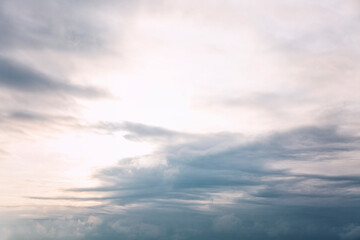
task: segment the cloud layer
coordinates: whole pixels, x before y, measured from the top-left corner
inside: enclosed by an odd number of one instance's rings
[[[94,188],[77,188],[67,190],[73,197],[59,197],[45,198],[50,200],[95,201],[102,203],[91,211],[97,213],[102,225],[96,231],[90,230],[87,236],[72,236],[76,239],[115,239],[119,238],[132,239],[230,239],[236,237],[250,239],[304,239],[356,239],[356,227],[360,224],[356,217],[358,213],[360,196],[358,190],[360,176],[349,173],[330,174],[329,170],[334,163],[357,166],[356,162],[345,160],[359,153],[359,137],[340,132],[336,126],[306,127],[273,134],[251,141],[243,141],[242,136],[226,133],[204,135],[184,134],[135,123],[119,124],[122,130],[136,136],[136,141],[143,140],[142,135],[148,141],[163,139],[162,147],[153,154],[119,161],[118,165],[100,171],[94,176],[101,180],[102,184]],[[323,167],[316,173],[300,172],[298,166],[304,163],[310,168],[319,164]],[[119,206],[123,210],[116,214],[105,213],[108,206]],[[94,197],[85,198],[75,196],[85,192],[95,193]],[[118,131],[114,123],[101,125],[112,126],[111,130]],[[100,230],[101,237],[96,237]]]
[[[183,240],[242,239],[246,240],[269,239],[300,239],[353,240],[360,239],[359,201],[360,197],[360,147],[359,46],[359,3],[354,0],[288,1],[280,0],[268,1],[228,0],[140,1],[0,0],[0,192],[0,238],[5,240],[38,239],[77,240],[139,240],[162,239]]]

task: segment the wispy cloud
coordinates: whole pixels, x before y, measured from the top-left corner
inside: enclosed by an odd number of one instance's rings
[[[53,94],[66,95],[73,95],[83,97],[100,97],[106,95],[104,91],[93,87],[84,87],[71,84],[63,80],[57,80],[38,71],[30,68],[24,65],[5,58],[0,58],[0,86],[13,90],[20,91],[25,94],[28,93]]]

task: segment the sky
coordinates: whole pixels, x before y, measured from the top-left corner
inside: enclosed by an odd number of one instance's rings
[[[290,240],[360,240],[360,31],[360,2],[355,0],[109,0],[0,0],[0,240],[13,240],[225,240]]]

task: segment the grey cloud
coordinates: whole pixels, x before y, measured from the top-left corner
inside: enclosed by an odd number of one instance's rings
[[[6,230],[6,236],[5,240],[23,239],[24,237],[30,240],[34,240],[57,239],[69,239],[73,240],[78,239],[82,239],[90,233],[95,233],[97,229],[101,224],[101,218],[94,216],[74,216],[70,216],[56,217],[52,217],[40,219],[24,219],[17,221],[10,222],[0,223],[0,227],[4,226]],[[1,234],[1,227],[0,232]]]
[[[351,225],[347,227],[346,226],[346,230],[345,232],[341,234],[342,239],[346,239],[355,240],[360,239],[360,226],[357,226]]]
[[[98,2],[99,1],[51,1],[33,0],[29,1],[19,0],[14,1],[4,0],[0,2],[0,27],[3,31],[0,37],[1,51],[7,51],[10,49],[42,49],[46,48],[55,49],[59,49],[67,51],[74,51],[86,53],[104,50],[111,32],[103,22],[99,10],[119,9],[119,13],[125,16],[127,15],[127,11],[132,12],[137,1],[130,2],[126,1],[114,1],[110,0]]]
[[[22,139],[23,137],[30,136],[35,134],[39,135],[46,134],[53,132],[63,131],[65,129],[71,129],[81,131],[82,127],[79,123],[79,119],[66,112],[61,111],[58,113],[47,113],[47,111],[41,111],[37,109],[34,111],[28,111],[20,109],[18,110],[3,110],[3,112],[0,116],[0,126],[1,132],[5,134],[5,136],[11,136],[15,139],[18,138]],[[8,159],[10,160],[11,155],[8,155]]]
[[[125,122],[123,126],[124,129],[128,131],[137,136],[166,136],[166,137],[174,135],[179,135],[179,133],[162,128],[158,127],[152,127],[142,124],[129,122]]]
[[[109,97],[109,94],[104,90],[96,87],[88,86],[82,86],[71,83],[63,79],[61,80],[43,73],[31,67],[12,60],[8,58],[0,57],[0,93],[3,103],[0,108],[0,122],[2,131],[17,133],[24,133],[35,132],[41,126],[37,123],[47,123],[47,125],[42,125],[41,128],[51,126],[61,127],[66,126],[75,126],[77,121],[75,116],[71,115],[71,108],[76,106],[76,98],[96,99]],[[25,124],[33,124],[31,129]]]
[[[359,194],[347,192],[359,180],[359,176],[344,175],[334,176],[307,174],[294,174],[284,170],[275,170],[267,167],[267,163],[287,159],[306,161],[310,164],[314,161],[327,161],[330,157],[316,158],[330,151],[332,160],[342,158],[341,154],[359,150],[357,144],[359,139],[353,136],[339,133],[336,127],[306,127],[272,135],[247,144],[210,150],[216,146],[215,140],[203,141],[205,136],[198,136],[202,144],[193,144],[195,140],[191,138],[191,142],[165,146],[163,150],[168,156],[168,165],[141,168],[131,165],[137,159],[128,159],[120,162],[118,166],[105,169],[95,176],[104,182],[101,187],[88,189],[71,189],[70,192],[101,192],[109,197],[93,199],[75,199],[80,201],[85,200],[97,200],[118,205],[141,204],[135,209],[130,208],[120,215],[111,214],[104,216],[104,224],[101,228],[101,236],[110,239],[124,238],[129,239],[230,239],[238,238],[249,239],[350,239],[356,227],[344,231],[344,227],[357,222]],[[242,193],[241,197],[236,197],[227,203],[217,202],[216,195],[226,197],[226,193]],[[193,146],[198,149],[201,145],[202,151],[191,151]],[[219,134],[219,144],[225,139]],[[54,198],[62,201],[66,198]],[[333,147],[342,144],[341,148]],[[305,156],[301,151],[306,152]]]
[[[354,175],[339,175],[333,176],[317,174],[295,174],[286,169],[278,170],[270,168],[268,164],[279,161],[305,161],[311,164],[315,162],[338,161],[346,161],[345,154],[355,154],[358,150],[359,137],[341,133],[336,126],[319,127],[311,126],[269,135],[250,142],[235,145],[223,144],[224,141],[242,138],[231,134],[197,135],[193,134],[184,142],[170,141],[153,155],[144,157],[148,158],[165,155],[168,163],[147,167],[141,167],[136,164],[139,158],[120,160],[119,165],[102,170],[94,176],[103,182],[99,187],[68,189],[67,194],[72,193],[72,197],[32,197],[36,199],[55,200],[98,201],[102,203],[125,206],[139,205],[138,211],[130,207],[121,215],[105,214],[101,235],[113,240],[121,237],[125,239],[153,239],[155,235],[159,239],[232,239],[236,237],[247,239],[339,239],[345,237],[344,227],[357,222],[356,217],[360,195],[353,189],[358,189],[360,176]],[[106,126],[112,131],[120,131],[124,130],[141,138],[142,133],[148,141],[157,141],[155,137],[168,138],[168,134],[182,137],[182,134],[149,126],[128,123]],[[94,194],[101,193],[101,197],[76,197],[77,193],[83,192]],[[236,219],[231,226],[224,227],[224,222],[230,219]],[[149,221],[136,217],[140,215],[153,220]],[[103,207],[99,205],[96,211],[100,211]],[[192,221],[192,227],[186,224]],[[179,219],[175,224],[173,219]],[[340,213],[341,219],[336,218]],[[174,230],[181,229],[181,233]]]
[[[326,182],[336,189],[335,184],[353,184],[358,182],[358,176],[342,176],[302,175],[292,174],[285,170],[275,170],[267,167],[269,163],[283,160],[300,161],[306,161],[310,164],[315,161],[326,161],[341,158],[342,154],[358,150],[359,139],[356,137],[338,133],[336,127],[307,127],[272,135],[251,143],[237,146],[226,146],[212,152],[211,149],[217,147],[213,141],[204,141],[205,136],[199,136],[199,142],[192,140],[188,143],[177,144],[165,146],[162,153],[167,157],[167,164],[148,168],[139,168],[133,164],[138,159],[130,159],[116,167],[103,170],[96,175],[106,183],[103,187],[87,190],[92,191],[102,191],[111,192],[111,186],[114,187],[113,194],[123,200],[123,203],[147,199],[166,199],[183,194],[192,193],[199,190],[198,195],[206,198],[212,193],[234,188],[244,188],[254,186],[265,187],[265,191],[249,194],[254,196],[269,199],[280,196],[284,199],[288,196],[312,197],[316,189],[309,192],[300,192],[305,190],[303,184],[309,181]],[[266,177],[292,177],[294,180],[261,180]],[[163,135],[164,130],[150,133]],[[219,146],[224,139],[218,137]],[[294,186],[299,187],[298,191],[292,191]],[[149,131],[144,131],[144,136],[148,135]],[[85,189],[78,189],[75,191],[88,191]],[[327,196],[328,189],[322,197]],[[135,133],[140,129],[134,128]],[[154,158],[159,157],[155,153]],[[344,187],[338,186],[339,190]],[[334,197],[339,197],[335,193]]]
[[[225,134],[203,135],[193,136],[186,142],[170,142],[152,157],[156,158],[161,154],[166,156],[168,163],[150,167],[139,167],[136,163],[139,159],[124,159],[116,166],[102,170],[94,176],[103,182],[99,187],[68,189],[67,193],[71,192],[75,195],[82,192],[99,193],[106,197],[90,198],[73,197],[70,199],[80,201],[95,200],[105,203],[124,206],[139,204],[138,208],[133,209],[129,207],[122,215],[104,215],[107,231],[101,235],[114,239],[121,237],[125,239],[154,239],[182,239],[233,239],[234,237],[246,239],[349,239],[356,231],[352,229],[344,231],[344,227],[359,223],[357,216],[360,196],[358,192],[360,176],[354,175],[297,174],[284,169],[279,171],[268,166],[271,163],[284,160],[291,161],[305,161],[311,164],[315,162],[338,161],[346,161],[345,154],[357,154],[359,141],[358,137],[339,132],[338,128],[334,126],[319,127],[313,126],[300,128],[263,137],[251,142],[231,146],[223,144],[224,140],[232,139]],[[162,129],[158,131],[149,126],[125,124],[119,127],[130,126],[125,130],[146,136],[161,136],[166,138],[170,130]],[[59,200],[69,199],[64,197],[45,198]],[[144,215],[144,219],[137,218]],[[224,225],[227,221],[232,223]]]
[[[124,16],[124,25],[129,17],[127,11],[132,12],[137,5],[136,1],[129,3],[125,1],[114,1],[110,0],[102,1],[52,1],[32,0],[28,1],[20,0],[13,1],[5,0],[0,2],[0,27],[1,31],[0,42],[0,100],[2,100],[0,122],[8,124],[2,130],[13,130],[21,133],[23,127],[19,125],[19,119],[23,122],[48,121],[55,123],[55,119],[62,121],[69,116],[74,109],[78,108],[77,98],[88,98],[95,99],[109,96],[108,92],[95,86],[81,85],[70,82],[67,78],[61,67],[55,67],[57,72],[48,73],[48,69],[44,70],[41,65],[36,68],[31,63],[24,64],[21,60],[21,53],[31,56],[38,63],[44,61],[39,58],[49,58],[46,54],[50,52],[55,54],[66,55],[65,59],[69,57],[92,53],[104,53],[107,39],[111,39],[111,34],[104,19],[101,15],[108,10],[114,11],[119,9],[119,17]]]
[[[77,96],[90,97],[97,97],[104,96],[105,92],[101,90],[94,87],[84,87],[71,84],[63,80],[57,80],[38,71],[24,65],[5,58],[0,58],[0,85],[9,89],[20,91],[23,93],[39,93],[64,94],[68,94]]]
[[[77,119],[71,116],[63,115],[59,115],[45,114],[36,112],[28,111],[13,111],[6,114],[4,114],[0,120],[0,122],[8,122],[12,123],[15,121],[29,123],[37,123],[41,122],[54,123],[66,122],[71,123],[71,122],[75,123]]]
[[[45,115],[28,112],[16,111],[18,112],[12,112],[9,117],[11,119],[23,120],[28,121],[39,121],[48,120],[49,118],[49,117]]]
[[[43,48],[47,47],[58,48],[58,47],[75,49],[80,46],[76,46],[76,37],[79,40],[83,39],[81,47],[85,43],[90,44],[90,40],[94,39],[85,32],[93,32],[88,29],[89,25],[79,22],[79,19],[74,18],[73,11],[70,7],[68,8],[61,9],[59,4],[55,2],[33,1],[2,1],[0,7],[1,28],[3,29],[4,33],[0,38],[2,47],[19,48],[29,47],[34,48]],[[67,10],[69,14],[62,14],[63,10]],[[89,40],[85,40],[87,36]],[[80,28],[82,24],[83,29]]]
[[[354,221],[354,215],[359,213],[359,209],[349,208],[339,208],[335,214],[331,208],[314,208],[304,207],[300,208],[278,207],[263,207],[253,208],[236,206],[236,208],[226,209],[218,209],[212,213],[205,214],[200,212],[181,209],[136,208],[119,214],[108,214],[92,213],[91,218],[87,216],[57,217],[18,222],[11,227],[10,240],[23,238],[26,233],[32,233],[28,239],[90,239],[94,240],[136,239],[144,240],[157,239],[189,240],[202,239],[215,240],[220,238],[226,240],[239,239],[259,240],[263,238],[285,240],[290,238],[295,240],[308,239],[339,240],[349,232],[357,225],[348,225],[344,228],[339,226],[348,221]],[[349,219],[341,219],[335,216],[340,215]]]
[[[109,134],[116,132],[126,132],[127,134],[123,136],[129,140],[137,141],[138,140],[166,140],[178,138],[188,136],[188,134],[181,133],[173,131],[159,127],[150,126],[138,123],[128,122],[124,122],[120,123],[116,122],[99,122],[94,128],[98,130],[104,131]]]

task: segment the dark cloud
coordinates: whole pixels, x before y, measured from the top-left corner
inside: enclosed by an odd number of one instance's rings
[[[13,90],[20,91],[23,93],[33,93],[48,94],[46,93],[54,94],[71,95],[87,97],[96,97],[105,96],[105,92],[101,90],[94,87],[87,87],[79,86],[68,83],[65,81],[55,80],[55,79],[29,67],[9,59],[4,58],[0,58],[0,86]]]
[[[148,168],[140,168],[135,164],[138,159],[128,160],[119,166],[103,170],[97,176],[101,179],[117,187],[113,193],[119,197],[119,203],[123,204],[127,202],[141,201],[143,200],[177,198],[177,196],[191,194],[197,191],[197,199],[200,195],[205,199],[215,192],[220,192],[225,190],[244,189],[254,201],[271,201],[275,198],[279,198],[286,203],[286,198],[300,198],[333,197],[339,201],[341,200],[340,192],[333,192],[336,190],[341,191],[345,186],[336,188],[335,184],[353,184],[358,182],[358,176],[345,176],[297,175],[285,170],[275,170],[268,167],[270,163],[286,160],[295,161],[306,161],[310,164],[315,162],[341,159],[341,154],[358,150],[359,138],[338,133],[335,127],[305,127],[284,133],[271,135],[255,142],[234,147],[230,147],[212,152],[211,150],[216,144],[204,141],[204,136],[199,136],[199,142],[191,141],[190,143],[166,146],[163,153],[167,159],[167,165]],[[309,181],[315,182],[321,187],[328,185],[327,189],[315,189],[305,190]],[[249,191],[251,186],[259,186],[263,190]],[[291,204],[301,204],[302,198],[297,202],[293,200]],[[293,179],[287,180],[275,180],[280,177]],[[128,186],[124,189],[118,189],[119,186]],[[219,137],[219,144],[224,140]],[[154,158],[159,156],[154,154]]]
[[[215,240],[220,238],[225,240],[240,239],[258,240],[263,239],[278,239],[283,240],[290,239],[321,239],[325,240],[357,239],[357,225],[353,224],[341,226],[345,223],[354,221],[359,213],[359,209],[343,207],[338,209],[326,208],[300,207],[296,208],[286,207],[264,207],[250,208],[244,205],[225,209],[214,209],[215,211],[207,213],[179,208],[166,209],[150,208],[137,208],[116,214],[104,214],[92,209],[93,214],[86,216],[86,214],[78,216],[54,217],[41,219],[25,220],[16,223],[16,230],[9,239],[14,240],[20,239],[28,232],[34,233],[28,237],[29,240],[42,239],[91,239],[95,240],[136,239],[144,240],[157,239],[182,239],[186,240],[205,239]],[[339,215],[347,218],[343,220]]]
[[[58,200],[97,201],[104,203],[93,210],[101,212],[109,205],[126,206],[126,211],[120,214],[106,214],[100,217],[104,221],[97,231],[99,238],[90,233],[88,239],[119,239],[230,239],[239,238],[252,240],[261,239],[356,239],[357,233],[360,195],[359,191],[360,176],[343,174],[328,175],[325,168],[322,174],[299,174],[286,169],[273,169],[270,164],[282,161],[316,163],[325,163],[329,161],[347,162],[346,156],[355,156],[359,148],[359,138],[348,134],[342,133],[334,126],[317,127],[311,126],[273,134],[250,142],[233,145],[224,144],[223,141],[242,138],[235,134],[192,135],[184,142],[172,141],[162,145],[162,149],[152,155],[121,160],[118,165],[99,171],[95,177],[103,182],[99,187],[70,189],[65,192],[72,197],[48,197],[35,199]],[[181,138],[183,134],[138,124],[125,123],[118,126],[107,126],[112,130],[124,130],[136,135],[144,134],[151,141],[159,137],[167,139],[169,135]],[[150,166],[142,166],[137,163],[146,159],[150,160],[165,156],[167,163]],[[83,192],[102,195],[97,197],[79,197],[73,196]]]
[[[350,239],[355,240],[360,239],[360,226],[353,225],[349,225],[351,226],[348,226],[344,232],[344,233],[341,234],[342,239]]]
[[[360,195],[358,191],[360,182],[360,176],[347,174],[328,175],[325,168],[322,174],[295,173],[287,169],[273,169],[270,164],[283,161],[314,163],[333,161],[347,162],[347,156],[355,156],[359,148],[359,138],[339,131],[335,126],[318,127],[314,126],[300,128],[259,138],[253,141],[242,142],[243,135],[224,133],[205,135],[187,134],[150,126],[128,122],[119,124],[102,123],[95,127],[109,131],[124,131],[141,139],[157,142],[161,139],[173,139],[173,141],[160,141],[162,148],[153,154],[119,161],[118,165],[99,171],[95,177],[102,182],[98,187],[69,189],[64,192],[65,196],[45,197],[31,196],[33,200],[74,201],[85,201],[98,202],[100,205],[84,210],[96,218],[98,222],[95,228],[87,219],[87,214],[67,219],[52,218],[45,221],[33,220],[37,230],[23,230],[34,233],[30,239],[85,239],[220,239],[229,239],[240,238],[252,240],[263,239],[356,239],[358,221]],[[8,117],[28,121],[37,121],[47,117],[29,112],[14,112]],[[69,224],[76,222],[87,228],[78,227],[79,234],[67,235],[62,231],[69,228]],[[160,157],[165,157],[167,162],[144,167],[138,162],[156,160]],[[124,207],[124,211],[117,213],[107,210],[113,207]],[[8,238],[18,240],[23,236],[20,231]],[[235,141],[237,144],[224,144],[228,141]],[[86,197],[79,195],[84,193],[92,195]],[[29,228],[31,223],[22,223]],[[37,232],[40,224],[42,231]]]

